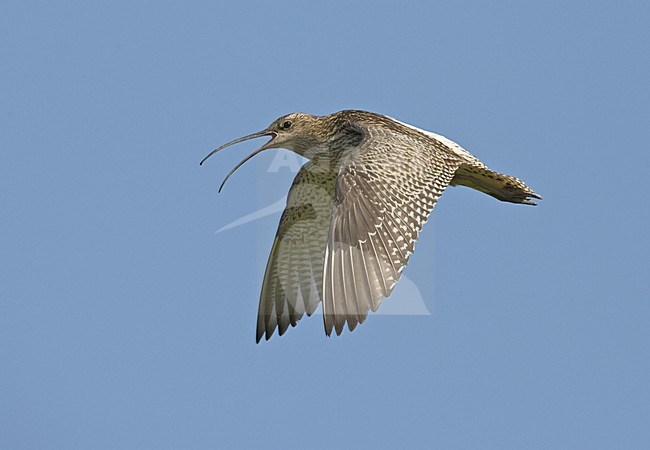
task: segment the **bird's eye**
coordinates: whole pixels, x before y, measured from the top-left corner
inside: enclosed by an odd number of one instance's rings
[[[281,123],[280,128],[286,130],[290,128],[292,124],[292,122],[288,120],[285,121]]]

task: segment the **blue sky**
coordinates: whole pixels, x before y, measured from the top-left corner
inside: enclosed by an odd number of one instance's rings
[[[309,2],[3,2],[0,6],[0,149],[0,225],[0,448],[168,448],[265,447],[626,448],[648,445],[650,353],[648,274],[650,70],[647,2]],[[425,228],[406,273],[431,315],[373,315],[353,333],[326,339],[320,317],[307,318],[284,336],[256,346],[254,339],[258,294],[279,214],[219,233],[221,226],[275,202],[286,193],[294,174],[285,166],[269,172],[277,150],[250,160],[217,195],[222,176],[258,143],[239,144],[199,167],[198,161],[216,145],[262,128],[280,115],[294,111],[324,114],[353,107],[386,114],[456,140],[492,168],[522,178],[545,198],[537,208],[506,204],[465,188],[448,189]]]

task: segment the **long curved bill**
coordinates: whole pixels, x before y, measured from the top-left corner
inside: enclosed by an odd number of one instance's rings
[[[213,150],[201,160],[200,165],[201,165],[212,155],[225,148],[241,142],[260,137],[268,136],[275,137],[276,133],[267,130],[263,130],[234,140],[227,143]],[[261,151],[266,150],[273,139],[271,140],[250,154],[237,164],[228,174],[223,181],[219,189],[220,193],[226,182],[235,171],[247,161],[261,152]]]

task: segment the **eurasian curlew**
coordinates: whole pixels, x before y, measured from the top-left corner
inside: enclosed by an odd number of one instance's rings
[[[322,300],[325,331],[329,337],[333,329],[340,335],[346,322],[350,331],[365,320],[370,311],[377,311],[383,298],[389,297],[412,253],[419,233],[438,199],[449,184],[467,186],[507,202],[535,205],[531,198],[542,198],[517,178],[491,171],[482,162],[451,140],[382,115],[364,111],[346,110],[325,116],[294,113],[280,117],[264,130],[232,141],[212,151],[200,163],[216,152],[233,144],[258,137],[269,136],[270,140],[239,163],[226,177],[219,190],[236,169],[249,159],[264,150],[272,148],[286,148],[308,159],[293,181],[270,254],[262,286],[257,323],[257,343],[265,334],[267,341],[278,327],[280,336],[291,326],[295,326],[305,313],[310,317]]]

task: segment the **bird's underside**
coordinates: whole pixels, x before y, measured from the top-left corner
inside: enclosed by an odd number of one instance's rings
[[[326,335],[342,333],[346,322],[350,331],[365,320],[369,312],[378,310],[382,300],[390,296],[413,251],[419,233],[440,196],[448,185],[464,185],[488,194],[502,201],[535,205],[531,198],[540,198],[519,179],[491,171],[475,157],[452,141],[384,116],[360,111],[341,111],[340,122],[359,135],[357,140],[341,140],[336,158],[312,158],[299,171],[291,187],[269,258],[262,287],[257,324],[257,342],[264,336],[269,339],[277,328],[281,336],[290,326],[295,326],[304,314],[312,315],[321,302]]]

